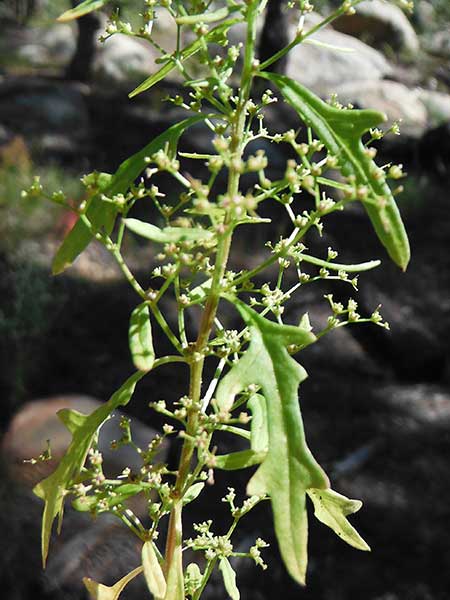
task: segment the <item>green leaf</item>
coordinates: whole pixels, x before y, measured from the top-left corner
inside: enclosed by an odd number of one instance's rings
[[[324,260],[302,253],[298,254],[299,259],[314,265],[337,271],[343,270],[349,273],[357,272],[357,273],[370,270],[377,267],[381,264],[381,260],[374,260],[362,263],[350,264],[343,264],[337,263],[333,261],[328,261]]]
[[[267,403],[265,397],[260,394],[254,394],[248,399],[247,406],[252,411],[251,430],[251,449],[257,453],[267,453],[269,445],[268,430],[268,424]]]
[[[128,499],[142,492],[147,487],[141,484],[124,484],[114,488],[114,495],[111,496],[108,492],[106,492],[79,497],[72,501],[72,505],[74,509],[80,512],[90,512],[98,503],[100,499],[107,503],[108,508],[124,503]]]
[[[66,11],[58,17],[57,21],[62,22],[66,22],[71,20],[76,19],[101,8],[107,4],[111,0],[86,0],[75,7],[71,9]]]
[[[265,398],[260,394],[253,394],[247,402],[247,406],[251,410],[252,414],[250,438],[251,442],[251,449],[224,455],[215,456],[215,467],[224,470],[238,470],[262,463],[266,456],[268,449],[268,436],[267,407]]]
[[[155,358],[155,354],[153,346],[152,330],[148,305],[143,303],[135,308],[131,315],[129,329],[129,344],[134,366],[140,371],[147,372],[152,369]]]
[[[39,497],[45,501],[42,523],[42,556],[44,568],[47,559],[50,537],[53,523],[56,517],[62,518],[65,493],[73,481],[79,474],[84,464],[87,454],[97,430],[116,408],[127,404],[133,395],[136,384],[143,377],[144,373],[138,372],[130,377],[111,397],[106,403],[98,408],[90,415],[84,415],[76,411],[67,409],[59,410],[58,415],[60,419],[72,434],[72,440],[64,456],[61,460],[56,470],[48,477],[35,486],[33,491]]]
[[[179,138],[187,128],[204,119],[203,115],[191,117],[172,126],[135,154],[130,157],[121,164],[116,172],[106,184],[101,181],[100,191],[89,200],[86,216],[92,225],[94,231],[104,230],[107,235],[111,234],[117,213],[117,208],[109,203],[102,202],[101,198],[102,194],[110,197],[121,193],[125,194],[130,186],[146,167],[146,158],[168,145],[171,152],[175,152]],[[53,261],[52,270],[54,274],[62,273],[92,241],[93,235],[90,228],[79,218],[62,243]]]
[[[236,574],[231,565],[229,561],[226,557],[222,557],[219,562],[219,570],[221,571],[224,583],[225,588],[228,594],[232,600],[240,600],[240,594],[238,589],[236,585]]]
[[[147,584],[149,590],[156,600],[160,600],[164,598],[167,587],[165,578],[152,541],[148,541],[144,543],[142,550],[142,563],[145,577]]]
[[[207,23],[216,22],[222,20],[228,16],[231,12],[235,12],[241,8],[240,6],[236,5],[219,9],[215,11],[207,12],[202,13],[193,15],[185,15],[175,18],[177,25],[192,25],[198,23]]]
[[[215,456],[214,467],[223,470],[238,470],[250,467],[262,463],[266,456],[267,452],[256,452],[253,450],[245,450],[224,455]]]
[[[213,42],[220,38],[231,26],[241,21],[241,18],[233,18],[221,23],[202,38],[196,40],[181,51],[176,59],[169,61],[160,69],[142,83],[129,94],[129,97],[132,98],[149,89],[157,83],[165,78],[177,65],[177,63],[182,63],[195,54],[203,47],[205,38],[207,42]]]
[[[90,597],[94,600],[118,600],[121,593],[128,583],[143,571],[143,567],[138,567],[133,570],[111,587],[98,583],[89,578],[83,578],[83,582],[89,593]]]
[[[370,551],[370,547],[345,517],[356,512],[362,507],[362,502],[358,500],[352,500],[330,489],[325,490],[319,489],[308,489],[307,492],[313,503],[317,519],[332,529],[341,539],[357,549],[365,551]]]
[[[372,174],[378,170],[376,164],[366,153],[361,138],[364,133],[387,119],[383,113],[372,110],[341,110],[327,104],[303,86],[287,77],[273,73],[261,72],[260,76],[270,80],[277,86],[284,97],[293,107],[307,125],[313,129],[330,152],[338,157],[344,175],[355,175],[357,185],[365,185],[370,191],[370,198],[366,201],[362,201],[378,237],[395,263],[405,270],[411,257],[408,238],[399,212],[391,191],[384,177],[374,178]]]
[[[249,328],[251,339],[248,349],[222,380],[217,389],[216,398],[219,409],[229,411],[237,394],[252,384],[260,385],[267,402],[268,448],[267,456],[248,484],[247,491],[248,495],[261,495],[266,494],[270,496],[273,510],[275,529],[282,557],[292,577],[300,583],[304,583],[307,564],[307,533],[306,490],[310,488],[320,489],[329,487],[328,479],[312,455],[306,443],[303,424],[298,399],[298,386],[307,376],[306,371],[289,355],[287,347],[291,345],[304,347],[314,342],[316,338],[311,332],[299,327],[278,324],[266,319],[236,299],[235,304]]]
[[[166,227],[161,229],[154,225],[139,220],[134,218],[124,219],[125,226],[131,231],[145,238],[158,243],[176,243],[184,241],[199,242],[212,239],[213,235],[210,231],[198,228],[172,227]]]
[[[203,489],[206,483],[202,482],[198,482],[189,487],[189,488],[186,492],[183,497],[183,505],[185,505],[193,501],[199,496]]]

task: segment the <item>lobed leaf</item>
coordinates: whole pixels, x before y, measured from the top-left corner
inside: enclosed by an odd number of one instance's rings
[[[34,493],[45,502],[42,521],[42,534],[41,539],[43,564],[45,568],[48,553],[49,543],[53,523],[56,517],[62,518],[65,492],[79,474],[83,466],[95,435],[99,428],[115,409],[128,403],[133,395],[137,383],[143,376],[144,372],[138,372],[129,377],[126,381],[111,397],[106,403],[98,408],[90,415],[85,415],[75,410],[63,409],[58,412],[58,417],[68,429],[72,435],[72,440],[64,456],[53,473],[34,487]]]
[[[126,192],[130,186],[146,167],[146,158],[168,145],[171,152],[175,152],[179,138],[187,128],[204,119],[201,114],[184,120],[170,127],[142,149],[130,157],[121,164],[115,174],[110,177],[109,181],[101,186],[99,192],[88,200],[88,207],[85,214],[91,224],[94,231],[104,231],[109,235],[112,231],[117,213],[117,208],[109,203],[102,202],[101,195],[112,196]],[[87,247],[94,237],[92,230],[79,218],[62,243],[53,261],[52,270],[54,274],[59,274],[69,267],[81,252]]]
[[[224,583],[225,588],[228,594],[232,600],[240,600],[240,594],[236,584],[236,574],[229,561],[226,557],[222,557],[219,561],[219,570],[221,571]]]
[[[176,243],[186,241],[199,242],[212,239],[213,235],[210,231],[198,228],[172,227],[166,227],[161,229],[154,225],[139,220],[134,218],[123,219],[125,224],[129,230],[146,239],[159,243]]]
[[[149,590],[155,599],[156,600],[161,600],[165,596],[167,587],[165,577],[162,569],[152,541],[148,541],[144,543],[142,550],[142,562],[145,579]]]
[[[152,330],[148,304],[142,303],[135,308],[132,313],[130,318],[129,333],[129,344],[134,366],[140,371],[147,372],[152,369],[155,358],[155,354],[153,345]]]
[[[356,512],[362,507],[362,502],[358,500],[352,500],[330,489],[325,490],[321,489],[308,489],[307,492],[314,505],[315,513],[317,519],[332,529],[341,539],[357,549],[365,551],[370,551],[370,547],[345,517]]]
[[[261,71],[260,76],[268,79],[276,85],[284,97],[293,107],[307,125],[313,129],[330,152],[338,157],[344,175],[355,175],[357,185],[365,185],[370,191],[370,199],[362,201],[378,237],[393,261],[405,271],[410,258],[410,250],[408,238],[399,212],[390,188],[383,177],[377,178],[373,176],[378,170],[376,164],[367,154],[361,140],[362,135],[387,119],[383,113],[372,110],[341,110],[329,105],[300,84],[285,76]]]
[[[304,328],[277,324],[262,317],[237,299],[235,304],[250,331],[251,339],[248,349],[222,380],[217,389],[216,398],[219,409],[229,411],[233,405],[236,395],[253,383],[260,386],[267,405],[268,452],[265,459],[247,485],[248,495],[270,495],[274,517],[275,530],[282,556],[288,570],[295,580],[304,584],[307,564],[307,533],[306,490],[310,488],[320,489],[329,487],[328,478],[311,453],[306,442],[298,398],[298,386],[307,376],[306,371],[289,355],[287,347],[293,344],[302,348],[316,341],[314,334]]]
[[[120,580],[112,587],[98,583],[89,578],[83,578],[83,582],[89,593],[90,597],[94,600],[118,600],[121,593],[128,583],[143,571],[143,567],[137,567]]]
[[[107,4],[111,0],[86,0],[75,7],[66,11],[58,17],[57,21],[61,22],[65,22],[76,19],[92,12],[101,8]]]

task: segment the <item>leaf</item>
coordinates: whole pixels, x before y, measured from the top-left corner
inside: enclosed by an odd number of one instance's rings
[[[89,578],[83,578],[83,582],[93,600],[117,600],[121,593],[128,583],[143,571],[143,567],[137,567],[116,583],[114,586],[110,587],[96,582]]]
[[[147,584],[149,590],[156,600],[161,600],[166,595],[166,581],[152,541],[148,541],[144,543],[142,550],[142,563],[145,577]]]
[[[268,449],[268,435],[267,412],[266,399],[260,394],[253,394],[246,403],[252,413],[250,441],[251,439],[251,449],[232,453],[224,455],[215,456],[215,467],[224,470],[238,470],[262,463],[266,456]]]
[[[247,485],[248,495],[270,495],[276,533],[282,557],[291,576],[300,583],[304,583],[307,563],[307,517],[305,503],[307,489],[312,488],[320,489],[329,487],[328,479],[312,455],[306,443],[302,419],[298,399],[298,386],[307,376],[306,371],[288,354],[287,347],[293,345],[304,347],[314,342],[316,338],[310,331],[289,325],[280,325],[264,318],[238,300],[234,303],[249,328],[251,339],[248,349],[222,380],[216,392],[217,404],[220,410],[229,411],[233,404],[235,396],[251,384],[260,385],[267,402],[268,446],[267,456]]]
[[[298,254],[299,259],[314,265],[337,271],[343,270],[349,273],[367,271],[377,267],[381,264],[381,260],[374,260],[362,263],[350,264],[342,264],[324,260],[302,253]]]
[[[62,22],[66,22],[71,20],[76,19],[101,8],[107,4],[111,0],[86,0],[75,7],[71,9],[66,11],[58,17],[57,21]]]
[[[183,505],[185,505],[193,501],[199,496],[203,489],[206,483],[202,482],[198,482],[198,483],[193,484],[186,492],[183,497]]]
[[[155,358],[152,336],[152,331],[148,304],[142,303],[135,308],[131,315],[129,329],[129,344],[134,366],[140,371],[147,372],[152,369]]]
[[[58,412],[58,416],[72,434],[72,440],[65,454],[55,471],[48,477],[35,486],[33,491],[39,497],[45,501],[42,523],[42,556],[44,568],[46,563],[52,526],[56,516],[62,517],[64,500],[66,490],[79,474],[86,459],[87,454],[97,430],[115,409],[128,403],[132,396],[137,383],[145,373],[137,372],[130,377],[111,397],[108,401],[97,409],[89,416],[70,409],[63,409]]]
[[[228,594],[232,600],[240,600],[240,594],[238,589],[236,585],[236,574],[231,565],[229,561],[226,557],[222,557],[219,562],[219,570],[221,571],[224,583],[225,588]]]
[[[101,195],[112,196],[126,192],[134,181],[146,167],[146,158],[169,144],[170,151],[175,152],[179,138],[187,128],[204,119],[203,114],[183,120],[169,128],[138,152],[123,162],[107,184],[95,195],[89,200],[86,215],[95,231],[104,230],[108,235],[112,232],[117,212],[117,208],[109,203],[102,202]],[[92,232],[82,220],[79,218],[62,243],[53,261],[52,270],[55,275],[61,273],[72,264],[77,257],[89,244],[93,238]]]
[[[227,17],[231,12],[235,12],[241,8],[237,5],[233,6],[222,8],[215,11],[207,12],[202,13],[193,15],[184,15],[176,18],[175,20],[178,25],[190,25],[198,23],[207,23],[216,22],[221,20]]]
[[[198,228],[172,227],[166,227],[161,229],[149,223],[144,222],[134,218],[124,219],[125,226],[131,231],[145,238],[158,243],[177,243],[183,241],[199,242],[212,239],[213,235],[210,231]]]
[[[254,394],[248,399],[247,406],[252,411],[251,432],[251,449],[257,453],[267,453],[269,443],[268,432],[267,402],[262,394]]]
[[[362,202],[378,237],[395,263],[405,270],[410,258],[409,241],[398,209],[391,191],[384,178],[375,179],[372,174],[378,170],[374,161],[366,154],[361,138],[364,133],[387,119],[383,113],[372,110],[341,110],[327,104],[303,86],[285,76],[261,71],[260,76],[270,80],[277,86],[284,97],[293,107],[307,125],[313,129],[330,152],[339,158],[344,176],[355,175],[357,185],[365,185],[370,191],[370,200]]]
[[[132,98],[149,89],[157,83],[165,78],[177,65],[177,63],[182,63],[195,54],[203,47],[205,38],[207,42],[213,42],[218,39],[233,25],[241,21],[241,18],[234,18],[226,21],[213,28],[208,34],[201,39],[196,40],[181,51],[176,59],[168,62],[160,69],[143,82],[128,95]]]
[[[307,492],[313,503],[317,519],[332,529],[341,539],[357,549],[365,551],[370,551],[370,547],[345,517],[356,512],[362,507],[362,502],[358,500],[352,500],[330,489],[325,490],[319,489],[308,489]]]
[[[250,467],[262,463],[266,456],[267,452],[256,452],[253,450],[245,450],[224,455],[215,456],[214,467],[223,470],[238,470]]]
[[[128,499],[142,492],[147,487],[141,484],[124,484],[114,488],[114,495],[111,495],[107,492],[78,497],[71,502],[74,509],[80,512],[88,512],[98,504],[99,500],[102,500],[107,503],[108,508],[124,503]]]

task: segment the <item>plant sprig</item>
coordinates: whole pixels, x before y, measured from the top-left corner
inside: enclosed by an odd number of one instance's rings
[[[45,565],[53,521],[62,515],[65,500],[71,497],[73,508],[96,515],[106,512],[116,515],[143,543],[142,565],[111,588],[89,580],[85,583],[92,597],[116,600],[128,581],[143,572],[150,591],[158,600],[199,600],[215,567],[221,571],[227,593],[234,600],[239,598],[237,579],[229,558],[246,556],[265,569],[261,551],[267,545],[259,538],[247,552],[234,552],[231,537],[241,518],[263,499],[271,502],[277,539],[286,568],[295,580],[304,584],[307,570],[307,496],[313,501],[316,516],[350,544],[362,550],[370,549],[346,518],[362,505],[331,490],[329,479],[307,445],[298,398],[298,388],[307,374],[293,356],[336,328],[366,321],[387,328],[377,307],[370,316],[360,316],[355,299],[344,306],[326,294],[331,312],[325,329],[315,332],[306,312],[294,326],[283,321],[284,310],[306,284],[331,280],[346,282],[357,290],[358,275],[381,264],[377,259],[348,265],[337,261],[337,251],[328,247],[327,257],[313,256],[306,247],[312,229],[321,235],[328,216],[357,201],[363,205],[384,248],[403,270],[409,261],[408,240],[388,182],[404,175],[400,166],[377,167],[371,143],[381,135],[377,127],[385,118],[380,112],[342,107],[335,97],[327,104],[291,78],[269,72],[269,66],[342,14],[354,11],[360,0],[345,0],[333,13],[306,31],[305,16],[313,7],[307,0],[288,3],[299,12],[296,38],[260,65],[256,55],[257,25],[267,3],[263,0],[226,0],[220,3],[144,0],[140,30],[136,31],[113,12],[104,37],[120,34],[142,37],[159,50],[161,67],[129,95],[143,93],[177,70],[184,83],[184,92],[165,99],[188,113],[187,118],[174,125],[121,164],[114,174],[92,172],[83,178],[86,198],[74,208],[62,191],[47,193],[37,177],[24,196],[31,199],[41,195],[77,213],[78,221],[59,248],[53,266],[54,273],[63,272],[94,239],[108,250],[137,296],[138,303],[131,316],[129,342],[136,371],[105,405],[89,416],[65,410],[58,414],[74,438],[56,471],[34,489],[45,502],[42,535],[43,560]],[[98,430],[116,408],[128,404],[138,381],[162,364],[187,364],[190,376],[187,394],[170,404],[160,398],[149,406],[168,420],[146,449],[135,445],[129,419],[121,419],[122,438],[112,441],[113,449],[127,444],[139,455],[142,464],[138,473],[126,468],[114,477],[106,479],[97,445]],[[215,471],[243,469],[258,466],[247,486],[248,499],[237,509],[234,489],[226,495],[233,522],[225,534],[214,534],[210,520],[194,526],[197,536],[184,540],[183,533],[188,505],[214,483]],[[267,202],[279,204],[286,214],[289,233],[266,242],[265,256],[254,267],[231,271],[228,265],[235,230],[240,226],[254,227],[269,220],[260,216],[261,207]],[[122,252],[124,237],[138,235],[153,247],[156,264],[146,280],[137,280]],[[269,132],[263,123],[269,106],[281,98],[290,103],[299,116],[299,128],[306,128],[306,142],[296,130]],[[178,151],[178,140],[187,130],[203,123],[212,133],[212,149],[201,154]],[[283,176],[272,182],[269,158],[262,147],[247,153],[247,146],[259,142],[287,145],[294,157],[287,160]],[[176,50],[168,54],[153,38],[153,23],[164,9],[176,25]],[[177,468],[172,470],[157,458],[164,441],[176,436],[183,441]],[[247,448],[230,454],[220,454],[217,432],[238,436]],[[228,329],[222,324],[221,307],[224,302],[233,304],[243,322],[240,329]],[[106,1],[86,0],[60,18],[67,21],[106,5]],[[160,216],[154,224],[133,217],[134,205],[151,202]],[[174,355],[159,356],[154,344],[154,322],[173,345]],[[245,26],[245,42],[229,46],[227,41],[234,25]],[[174,322],[164,311],[162,299],[171,295],[178,313]],[[182,168],[185,160],[201,161],[200,175],[194,178]],[[148,507],[144,516],[135,514],[129,504],[138,495]],[[170,176],[175,195],[155,183],[160,173]],[[202,313],[193,336],[187,329],[186,319],[196,311]],[[185,566],[183,551],[188,548],[204,557]],[[204,363],[214,361],[215,372],[210,382],[204,381]],[[272,88],[252,97],[255,79]],[[159,539],[163,520],[168,518],[165,539]],[[274,281],[262,277],[276,270]]]

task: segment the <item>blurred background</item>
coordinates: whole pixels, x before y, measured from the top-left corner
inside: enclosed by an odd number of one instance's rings
[[[315,36],[323,45],[301,45],[278,67],[326,99],[336,91],[341,102],[386,111],[390,123],[401,120],[401,136],[388,135],[378,144],[378,163],[401,162],[408,175],[398,201],[411,238],[412,260],[406,275],[389,262],[358,206],[328,221],[324,237],[307,240],[314,251],[325,253],[329,245],[340,252],[340,262],[382,258],[382,267],[360,277],[360,313],[370,313],[379,303],[392,331],[371,326],[340,329],[303,352],[301,359],[310,374],[300,391],[310,448],[331,475],[333,488],[365,503],[353,521],[372,548],[371,555],[348,548],[322,525],[311,520],[309,579],[305,590],[290,581],[280,561],[267,506],[261,506],[244,521],[234,548],[245,551],[259,535],[272,544],[264,554],[270,568],[263,573],[247,561],[234,561],[244,600],[266,600],[282,593],[285,600],[447,600],[450,596],[450,473],[450,205],[450,5],[447,0],[417,0],[415,14],[407,18],[394,4],[373,0],[362,4],[356,15],[344,17]],[[39,454],[51,436],[56,460],[67,442],[53,415],[62,405],[89,411],[112,393],[132,371],[127,345],[128,316],[136,301],[106,251],[93,243],[68,272],[55,278],[50,273],[52,255],[74,222],[71,214],[51,204],[20,198],[35,173],[50,190],[64,189],[74,203],[82,200],[81,174],[94,169],[113,172],[124,158],[141,148],[179,116],[178,108],[160,102],[165,95],[182,90],[177,76],[130,101],[126,93],[157,69],[155,50],[141,41],[119,34],[101,45],[97,40],[106,15],[90,15],[73,24],[55,24],[55,17],[72,6],[68,0],[0,0],[0,374],[2,453],[0,481],[0,585],[7,600],[87,598],[80,579],[85,575],[110,585],[139,563],[139,546],[120,525],[103,515],[94,522],[68,508],[61,536],[52,545],[47,571],[41,571],[39,534],[42,503],[29,491],[54,463],[31,467],[22,460]],[[185,393],[186,373],[162,368],[143,381],[128,409],[140,440],[150,440],[159,424],[147,407],[150,400],[177,398]],[[260,55],[265,57],[291,39],[295,25],[286,19],[281,0],[269,0],[268,21],[260,33]],[[264,255],[265,233],[274,239],[288,226],[273,207],[274,224],[260,235],[239,239],[233,263],[250,266]],[[217,533],[229,527],[226,507],[219,501],[227,486],[217,472],[216,482],[193,510],[197,522],[213,514]],[[293,322],[307,308],[314,325],[324,324],[328,311],[323,296],[329,284],[305,289],[292,309]],[[154,262],[152,250],[127,239],[125,254],[140,278],[148,277]],[[268,110],[267,123],[273,132],[297,126],[292,114],[278,103]],[[169,51],[174,47],[174,30],[162,11],[154,27],[158,42]],[[183,140],[185,150],[206,152],[211,141],[208,131],[200,128]],[[137,23],[141,0],[120,1],[122,19]],[[273,174],[285,166],[283,147],[266,148]],[[123,599],[145,598],[144,582],[135,580],[123,594]],[[205,600],[226,598],[219,579],[214,579]],[[110,455],[111,469],[121,470],[129,456]],[[320,0],[314,7],[324,15],[333,9],[333,1]],[[242,496],[248,473],[231,480]],[[349,291],[336,285],[332,290],[337,298],[347,299]],[[334,52],[326,44],[348,48],[353,52]],[[162,355],[166,341],[156,341]],[[242,31],[238,28],[232,35],[239,41]],[[177,448],[165,448],[169,458]]]

